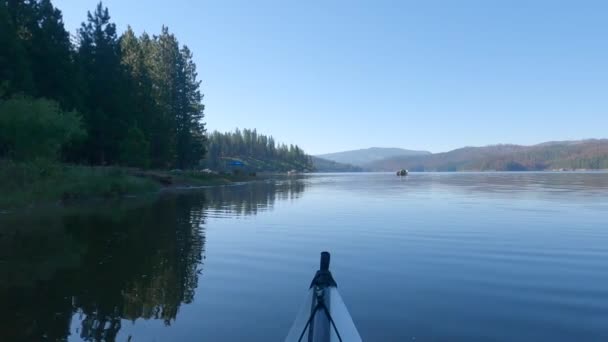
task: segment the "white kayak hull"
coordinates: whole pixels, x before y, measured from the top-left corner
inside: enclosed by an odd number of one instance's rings
[[[320,272],[318,272],[292,327],[285,341],[288,342],[360,342],[362,340],[352,319],[342,299],[335,283],[328,270],[330,282],[323,282],[315,284]]]

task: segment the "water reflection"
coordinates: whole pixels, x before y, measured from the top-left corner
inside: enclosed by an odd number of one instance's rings
[[[265,211],[271,208],[277,200],[294,200],[300,197],[304,191],[306,185],[303,177],[289,177],[291,178],[280,181],[257,182],[241,186],[218,187],[207,189],[208,196],[214,200],[208,203],[208,208],[213,210],[215,214],[224,212],[232,216],[239,215],[254,215],[261,211]]]
[[[358,194],[364,196],[377,197],[380,192],[385,196],[388,192],[396,196],[402,196],[407,193],[436,193],[440,192],[460,195],[481,196],[499,199],[506,199],[529,198],[531,194],[538,198],[545,200],[561,200],[564,195],[579,195],[588,198],[604,197],[608,186],[608,173],[604,172],[469,172],[447,173],[412,173],[406,177],[396,177],[392,174],[382,173],[373,173],[361,176],[354,174],[328,174],[311,179],[314,185],[320,185],[338,191]],[[361,177],[365,177],[365,182],[361,182]]]
[[[298,180],[289,180],[281,182],[254,183],[236,187],[215,188],[202,191],[163,195],[160,199],[105,205],[101,208],[73,209],[60,213],[31,216],[16,215],[0,217],[0,302],[4,307],[0,314],[3,327],[0,331],[0,341],[48,341],[65,340],[72,333],[87,341],[114,341],[124,320],[149,319],[161,320],[169,326],[178,316],[180,306],[192,302],[204,266],[205,244],[205,222],[208,211],[226,211],[236,215],[255,215],[258,211],[271,209],[276,199],[297,199],[304,190],[304,184]]]

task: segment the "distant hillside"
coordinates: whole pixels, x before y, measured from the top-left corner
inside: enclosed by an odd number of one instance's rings
[[[313,156],[312,157],[312,161],[314,168],[316,172],[360,172],[364,170],[360,167],[354,166],[353,165],[340,163],[333,161]]]
[[[427,151],[417,151],[398,148],[385,148],[371,147],[373,148],[355,150],[319,155],[315,156],[324,159],[334,161],[339,163],[355,165],[356,166],[361,166],[380,160],[393,157],[428,155],[431,153]]]
[[[277,144],[272,136],[261,135],[255,130],[243,129],[232,132],[221,133],[216,131],[208,134],[207,155],[201,166],[207,168],[218,171],[234,171],[239,170],[245,172],[284,172],[292,170],[301,171],[310,171],[314,169],[311,158],[298,145]]]
[[[602,140],[592,140],[549,142],[531,146],[509,145],[497,145],[482,147],[466,147],[448,152],[421,156],[404,156],[387,158],[369,163],[362,167],[376,171],[393,171],[404,167],[412,171],[483,171],[487,170],[508,171],[513,171],[565,169],[608,169],[608,139]]]

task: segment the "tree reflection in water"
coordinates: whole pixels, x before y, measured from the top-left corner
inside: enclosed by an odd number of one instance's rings
[[[149,319],[163,320],[168,326],[177,318],[181,304],[192,303],[203,266],[205,242],[204,222],[207,209],[225,211],[237,215],[253,215],[262,210],[270,209],[277,199],[296,199],[304,190],[304,183],[297,179],[281,182],[254,183],[241,186],[213,188],[203,191],[165,195],[158,199],[135,204],[132,200],[95,209],[71,209],[62,213],[38,215],[34,217],[13,216],[0,218],[0,302],[5,306],[0,316],[4,326],[0,331],[0,341],[65,340],[73,332],[88,341],[114,341],[124,320]]]

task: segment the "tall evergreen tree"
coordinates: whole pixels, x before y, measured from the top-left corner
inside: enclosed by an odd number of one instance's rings
[[[178,91],[176,87],[177,77],[177,67],[180,56],[178,43],[175,37],[169,33],[168,28],[163,26],[159,36],[155,36],[153,40],[148,44],[146,61],[151,72],[155,100],[158,111],[154,118],[152,132],[152,161],[154,166],[159,167],[170,167],[175,164],[176,144],[176,131],[174,115],[178,101]]]
[[[85,148],[90,162],[97,164],[109,164],[119,162],[120,144],[126,138],[128,129],[127,118],[130,109],[128,95],[125,91],[125,75],[121,64],[120,51],[115,24],[111,23],[108,9],[99,2],[94,13],[88,13],[88,19],[78,31],[80,44],[78,51],[78,60],[84,74],[87,87],[84,103],[86,108],[85,113],[85,120],[89,133],[89,137]]]
[[[127,86],[132,106],[131,114],[128,120],[129,129],[127,133],[127,140],[121,151],[121,158],[122,163],[132,166],[149,166],[150,162],[150,148],[151,130],[150,119],[154,114],[156,110],[152,93],[152,85],[147,67],[145,63],[145,57],[141,42],[136,36],[131,27],[129,26],[126,32],[121,36],[120,41],[122,63],[130,77],[127,78]]]
[[[15,1],[0,1],[0,45],[2,48],[0,50],[0,96],[8,96],[18,93],[22,93],[30,95],[33,93],[33,79],[29,62],[29,58],[23,40],[28,38],[27,30],[21,26],[23,19],[21,14],[25,11],[21,8],[23,5]]]
[[[30,48],[30,61],[36,85],[36,95],[41,97],[54,98],[66,107],[73,107],[78,104],[77,97],[78,88],[74,85],[75,77],[75,70],[73,60],[73,50],[69,35],[64,26],[61,11],[53,7],[50,0],[42,0],[36,5],[37,23]]]
[[[8,17],[0,21],[3,28],[0,36],[10,35],[14,36],[3,43],[8,47],[6,51],[14,57],[8,61],[18,75],[17,80],[13,79],[14,90],[31,96],[51,98],[57,100],[66,107],[74,107],[77,99],[76,88],[73,83],[74,77],[73,50],[68,33],[64,27],[61,12],[53,6],[49,0],[42,0],[22,1],[11,0],[0,3],[0,18],[8,13]],[[22,68],[27,67],[27,72]],[[20,59],[15,59],[16,55]]]
[[[179,100],[176,116],[177,152],[177,166],[181,168],[191,167],[199,163],[205,153],[205,128],[202,120],[204,116],[203,112],[204,108],[202,101],[203,96],[200,91],[200,82],[197,78],[196,66],[192,59],[193,55],[186,45],[181,50],[178,73],[177,84]]]

